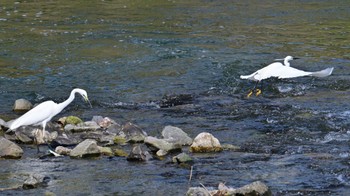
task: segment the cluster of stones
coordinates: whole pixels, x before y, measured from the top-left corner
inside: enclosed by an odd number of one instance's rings
[[[48,144],[55,147],[54,151],[56,155],[66,155],[75,158],[80,158],[103,155],[114,156],[126,156],[128,160],[132,161],[136,160],[145,161],[152,157],[153,154],[159,157],[165,156],[169,153],[174,152],[182,152],[182,146],[190,146],[189,150],[194,153],[199,152],[218,152],[222,150],[219,140],[209,133],[200,133],[194,140],[187,135],[184,131],[177,127],[171,126],[167,126],[163,129],[161,138],[150,136],[138,126],[129,122],[122,125],[107,117],[98,116],[94,116],[91,121],[84,122],[77,117],[71,116],[59,119],[57,123],[48,123],[47,130],[54,130],[50,132],[46,131],[43,135],[35,135],[34,133],[38,127],[24,126],[16,130],[9,133],[4,133],[0,140],[0,158],[20,158],[23,154],[23,149],[16,143],[29,144],[33,143],[35,138],[38,144]],[[112,148],[116,146],[129,144],[134,144],[131,152],[127,153],[118,148]],[[6,123],[2,123],[5,132]],[[146,145],[150,152],[144,150]],[[180,158],[173,158],[178,162]]]
[[[6,122],[0,119],[0,132],[2,132],[0,139],[0,158],[5,159],[20,159],[24,153],[22,149],[18,144],[33,144],[35,140],[37,144],[48,144],[55,149],[48,151],[55,156],[68,156],[72,158],[85,158],[98,157],[102,155],[107,156],[120,156],[125,157],[129,161],[146,161],[155,157],[161,158],[166,156],[170,153],[177,154],[171,158],[173,162],[179,164],[191,164],[193,160],[189,153],[183,152],[185,147],[189,147],[189,152],[194,153],[220,152],[224,149],[237,149],[237,147],[227,145],[223,148],[218,139],[211,134],[206,132],[199,133],[193,140],[186,132],[179,128],[172,126],[167,126],[162,130],[160,138],[152,136],[148,136],[147,133],[138,126],[129,122],[122,125],[107,117],[95,116],[90,121],[84,122],[76,116],[68,116],[60,119],[55,123],[48,123],[44,134],[33,134],[38,133],[37,129],[42,127],[24,126],[17,129],[18,130],[8,132],[7,129],[11,122]],[[206,189],[201,187],[192,187],[188,190],[187,195],[251,195],[253,191],[254,195],[270,195],[268,187],[260,182],[257,182],[238,189],[229,188],[221,184],[216,192],[210,192]],[[35,188],[45,182],[45,177],[38,174],[29,176],[21,188]],[[130,149],[129,153],[122,149],[127,145]],[[31,106],[29,106],[23,109],[30,109]]]

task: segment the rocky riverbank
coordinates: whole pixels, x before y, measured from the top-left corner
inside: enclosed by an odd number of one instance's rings
[[[137,162],[146,162],[151,159],[163,160],[167,156],[171,156],[172,164],[182,164],[184,167],[191,168],[190,172],[192,173],[192,166],[196,160],[191,156],[195,153],[218,153],[224,150],[235,150],[240,148],[236,146],[221,145],[219,140],[209,133],[203,132],[199,134],[193,139],[181,128],[173,126],[165,126],[161,132],[161,137],[148,135],[142,128],[135,124],[130,122],[120,124],[114,120],[108,117],[98,116],[93,116],[91,120],[83,122],[81,119],[75,116],[62,117],[56,122],[48,123],[45,133],[40,135],[34,133],[42,127],[28,126],[24,126],[14,131],[8,130],[8,126],[11,122],[6,122],[0,119],[1,125],[0,150],[0,159],[21,159],[24,153],[23,146],[31,146],[35,147],[37,141],[39,148],[48,144],[49,149],[46,153],[40,150],[40,156],[54,158],[58,156],[65,156],[74,159],[93,159],[105,156],[111,157],[116,156],[125,157],[126,161]],[[46,185],[48,178],[39,173],[30,175],[28,177],[21,186],[3,188],[3,190],[14,189],[31,189]],[[206,189],[193,187],[188,190],[187,195],[210,194]],[[230,192],[237,194],[228,189],[219,189],[217,193]]]

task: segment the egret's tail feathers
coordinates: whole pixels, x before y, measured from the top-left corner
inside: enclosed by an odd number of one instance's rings
[[[257,80],[253,77],[258,73],[256,71],[255,73],[248,75],[241,75],[240,78],[243,79],[254,80],[255,81]]]
[[[241,75],[240,78],[243,79],[247,79],[251,76],[249,75]]]
[[[312,72],[311,76],[320,77],[325,77],[331,75],[332,72],[334,68],[332,67],[330,68],[328,68],[320,71],[314,72]]]

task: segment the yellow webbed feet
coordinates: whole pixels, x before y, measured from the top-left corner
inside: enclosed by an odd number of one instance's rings
[[[251,98],[250,97],[253,93],[252,89],[247,95],[247,98]]]
[[[262,92],[260,89],[256,89],[256,96],[259,96]]]

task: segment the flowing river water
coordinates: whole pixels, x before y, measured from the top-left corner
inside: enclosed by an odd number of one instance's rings
[[[163,160],[154,159],[144,163],[132,163],[121,157],[103,158],[95,160],[75,160],[68,157],[58,158],[38,159],[35,149],[24,145],[24,156],[18,160],[0,160],[0,188],[10,187],[20,182],[30,173],[40,173],[50,178],[47,186],[36,189],[5,191],[0,194],[9,195],[38,195],[50,192],[60,195],[184,195],[189,186],[215,187],[221,182],[237,187],[259,180],[267,184],[275,195],[350,195],[350,78],[350,7],[348,1],[257,1],[253,0],[241,1],[163,1],[157,0],[137,1],[39,1],[1,1],[0,9],[0,119],[9,120],[19,116],[11,110],[15,99],[24,98],[36,103],[51,99],[57,102],[65,100],[74,86],[86,89],[92,104],[92,109],[78,98],[53,120],[66,115],[75,115],[89,121],[94,115],[108,116],[120,123],[132,122],[138,125],[151,136],[158,136],[165,125],[172,125],[181,128],[193,138],[200,132],[210,132],[223,143],[239,146],[240,150],[209,154],[192,154],[195,160],[192,179],[189,183],[190,169],[169,163],[170,156]],[[334,66],[333,75],[322,79],[308,77],[284,80],[267,80],[264,84],[263,96],[246,98],[247,92],[255,83],[240,80],[239,76],[249,74],[278,58],[283,58],[288,55],[302,58],[292,62],[292,66],[309,71],[315,71]],[[193,98],[187,105],[159,109],[158,104],[164,95],[190,94]]]

